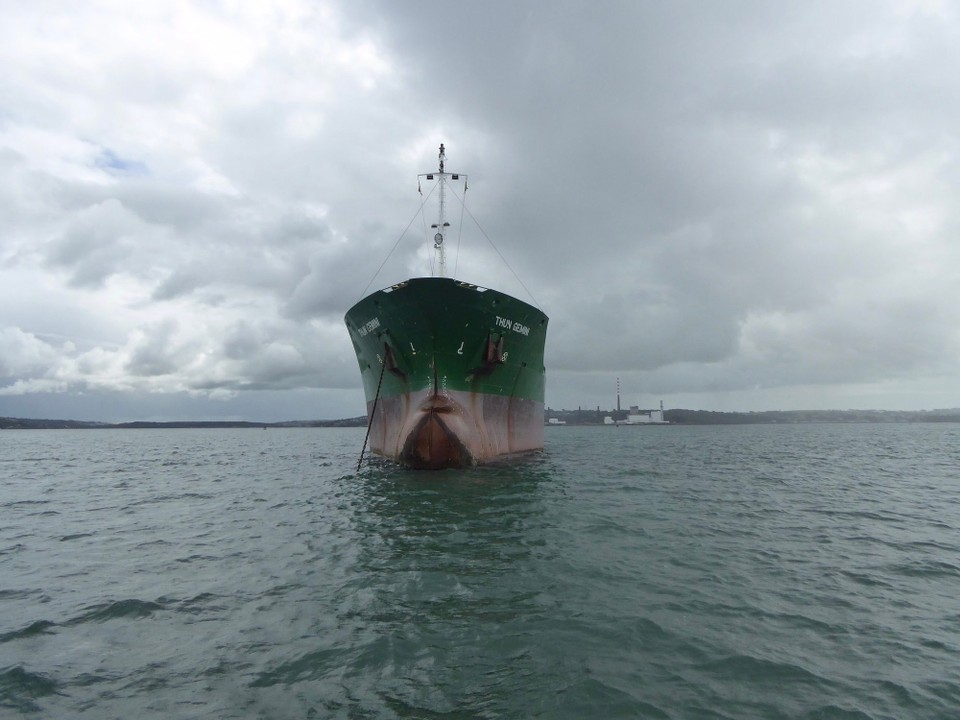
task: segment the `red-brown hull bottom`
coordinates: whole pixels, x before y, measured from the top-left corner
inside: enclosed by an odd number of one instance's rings
[[[543,404],[529,399],[453,391],[438,395],[425,390],[379,400],[370,433],[370,447],[374,452],[415,468],[436,469],[467,466],[491,461],[504,456],[543,449],[544,439]],[[373,409],[370,402],[367,414]]]

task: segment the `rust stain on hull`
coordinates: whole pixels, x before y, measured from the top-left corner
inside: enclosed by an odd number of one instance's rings
[[[419,469],[440,469],[452,467],[464,467],[475,463],[471,454],[460,440],[447,426],[441,413],[436,411],[429,411],[424,413],[408,437],[401,453],[401,459],[410,466]]]
[[[380,400],[371,428],[370,445],[374,452],[415,468],[428,469],[459,468],[489,461],[501,456],[543,449],[543,404],[536,401],[493,395],[452,391],[445,394],[425,390]]]

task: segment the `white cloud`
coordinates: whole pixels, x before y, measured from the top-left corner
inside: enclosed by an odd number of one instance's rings
[[[14,327],[0,328],[0,377],[8,377],[45,370],[59,355],[59,349],[31,334]]]
[[[952,74],[960,57],[960,19],[950,2],[723,6],[498,4],[407,6],[288,0],[262,3],[131,3],[103,1],[80,4],[49,2],[8,7],[0,36],[0,350],[0,396],[28,401],[31,396],[138,398],[219,398],[225,415],[252,398],[324,398],[335,405],[318,417],[361,413],[359,378],[342,319],[417,209],[415,174],[433,168],[438,142],[447,143],[449,166],[471,174],[468,207],[484,231],[465,218],[462,245],[447,260],[463,278],[527,298],[526,285],[550,316],[548,402],[557,407],[609,402],[616,374],[639,392],[730,407],[794,400],[832,406],[835,398],[898,407],[943,395],[941,405],[960,405],[960,381],[950,372],[958,357],[959,258],[956,243],[960,100]],[[427,270],[429,250],[415,224],[371,286],[379,287]],[[482,234],[487,233],[523,280],[517,282]]]

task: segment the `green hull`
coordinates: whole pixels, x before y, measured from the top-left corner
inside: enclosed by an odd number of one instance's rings
[[[360,368],[371,422],[370,443],[374,451],[407,464],[422,467],[448,467],[480,462],[510,454],[543,448],[544,349],[548,319],[539,309],[502,293],[448,278],[416,278],[371,294],[350,309],[345,318]]]

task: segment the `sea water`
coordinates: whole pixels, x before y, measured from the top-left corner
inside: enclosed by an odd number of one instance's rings
[[[547,451],[514,464],[441,472],[413,472],[373,459],[356,471],[364,429],[0,431],[0,718],[57,718],[943,718],[960,718],[960,426],[947,424],[694,426],[547,428]]]

